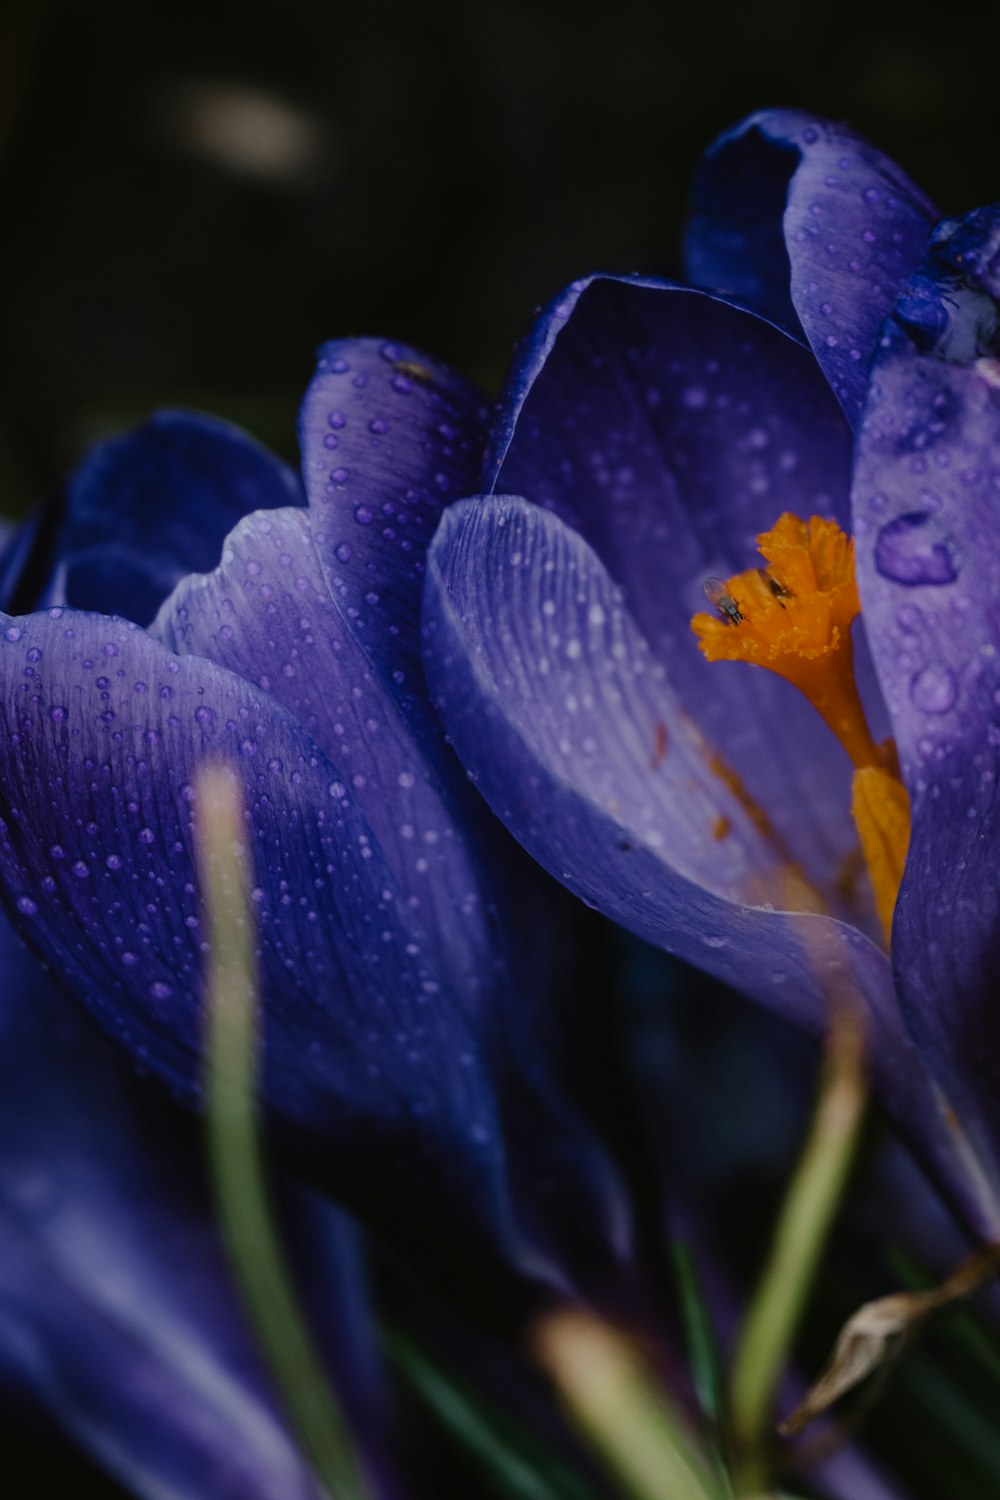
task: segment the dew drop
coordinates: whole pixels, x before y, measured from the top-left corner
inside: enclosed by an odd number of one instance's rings
[[[929,512],[919,511],[900,516],[882,527],[877,538],[875,553],[876,568],[882,576],[909,587],[921,585],[940,585],[954,582],[958,576],[958,567],[951,539],[935,539],[933,534],[924,529],[931,518]]]
[[[954,674],[945,664],[933,663],[926,667],[913,678],[910,685],[910,696],[915,707],[924,712],[936,714],[947,712],[953,705],[957,696],[957,684]]]

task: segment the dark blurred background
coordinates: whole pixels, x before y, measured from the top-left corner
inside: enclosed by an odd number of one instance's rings
[[[948,211],[1000,197],[1000,119],[995,40],[971,12],[941,17],[933,28],[909,10],[872,3],[672,6],[647,0],[617,0],[599,9],[548,0],[486,7],[450,0],[353,6],[284,0],[71,3],[67,0],[0,0],[0,514],[25,512],[91,439],[139,420],[155,405],[184,404],[232,418],[293,459],[296,406],[322,338],[359,333],[394,335],[453,361],[495,393],[513,344],[536,306],[571,278],[595,267],[672,271],[691,169],[712,136],[753,108],[782,102],[849,120],[902,162]],[[60,1448],[5,1430],[5,1471],[15,1494],[113,1497],[119,1491]]]
[[[873,4],[671,5],[622,0],[601,8],[531,0],[499,7],[388,0],[370,6],[177,0],[172,5],[10,0],[0,6],[0,170],[3,174],[0,451],[0,511],[23,511],[92,437],[135,421],[158,403],[188,404],[234,418],[292,457],[295,407],[321,338],[362,332],[407,338],[460,365],[495,390],[513,342],[536,304],[573,276],[597,267],[671,269],[692,164],[716,132],[762,103],[798,104],[850,120],[902,160],[947,209],[1000,195],[995,47],[969,16],[946,31]]]

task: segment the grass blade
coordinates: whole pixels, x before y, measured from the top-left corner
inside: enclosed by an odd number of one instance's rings
[[[249,899],[250,869],[240,785],[226,766],[210,766],[199,774],[196,795],[198,864],[210,945],[207,975],[206,1103],[210,1165],[223,1235],[248,1313],[294,1433],[330,1500],[364,1500],[365,1491],[348,1432],[299,1311],[276,1233],[267,1187],[256,1109],[259,1034],[254,929]]]

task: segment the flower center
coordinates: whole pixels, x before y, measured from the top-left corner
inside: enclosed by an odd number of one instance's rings
[[[892,740],[876,746],[867,723],[855,679],[850,625],[861,610],[855,577],[853,541],[834,522],[814,516],[807,522],[787,512],[757,542],[767,567],[750,569],[725,581],[709,578],[703,589],[716,614],[697,613],[691,623],[701,649],[709,661],[738,660],[773,671],[795,685],[813,705],[843,745],[855,766],[852,808],[887,942],[909,838],[909,802],[899,777]]]

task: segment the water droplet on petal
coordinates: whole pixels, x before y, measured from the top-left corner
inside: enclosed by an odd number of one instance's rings
[[[942,663],[931,663],[913,678],[910,685],[910,695],[914,706],[924,712],[936,714],[947,712],[953,705],[957,696],[957,683],[952,670]]]
[[[954,546],[948,538],[935,537],[934,532],[926,529],[931,517],[929,513],[921,511],[903,514],[881,528],[876,542],[875,561],[877,569],[884,577],[907,586],[948,584],[956,580],[959,572]]]

